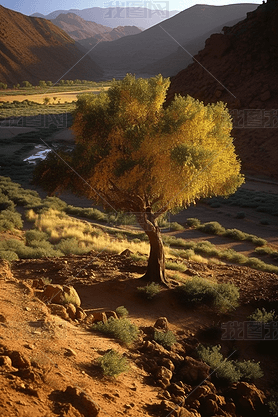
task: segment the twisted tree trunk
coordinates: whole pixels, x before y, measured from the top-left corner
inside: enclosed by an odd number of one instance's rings
[[[137,215],[137,219],[139,223],[147,235],[149,239],[150,245],[150,252],[148,261],[147,270],[142,279],[143,279],[149,282],[153,282],[163,284],[167,286],[167,280],[165,270],[165,256],[163,244],[161,236],[160,230],[157,224],[157,221],[153,213],[148,209],[145,213],[141,213]]]

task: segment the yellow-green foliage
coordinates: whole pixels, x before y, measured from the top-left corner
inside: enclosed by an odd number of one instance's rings
[[[50,155],[35,177],[41,180],[43,185],[54,190],[60,188],[69,188],[87,196],[108,207],[125,211],[136,212],[148,205],[155,211],[165,206],[170,209],[189,205],[199,198],[217,195],[225,196],[234,192],[243,182],[243,177],[240,173],[240,163],[236,155],[231,135],[232,123],[228,111],[223,103],[205,105],[189,96],[185,97],[177,96],[168,107],[164,107],[166,94],[170,83],[169,79],[164,79],[161,75],[148,79],[138,79],[128,74],[123,80],[112,82],[111,87],[107,93],[81,95],[78,100],[74,118],[73,130],[76,137],[76,148],[72,155],[66,154],[62,156],[87,182],[82,182],[79,177],[60,160]]]

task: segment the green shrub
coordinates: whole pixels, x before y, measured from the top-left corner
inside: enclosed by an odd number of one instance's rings
[[[176,344],[176,338],[172,331],[160,332],[162,331],[155,330],[154,333],[154,340],[161,345],[167,349],[171,348],[171,347],[175,342]]]
[[[212,234],[220,235],[224,233],[225,232],[225,228],[221,226],[218,222],[214,221],[212,222],[208,222],[203,224],[198,227],[198,230],[200,230],[205,233]]]
[[[69,238],[63,239],[56,245],[55,244],[55,249],[60,251],[65,255],[75,254],[77,255],[86,253],[90,251],[90,247],[83,247],[79,246],[79,241],[74,236],[73,238]]]
[[[211,370],[214,371],[214,375],[217,379],[230,384],[239,381],[240,379],[245,380],[252,381],[263,376],[263,371],[262,373],[260,366],[260,362],[256,363],[250,360],[241,362],[237,361],[229,360],[225,360],[220,352],[221,346],[219,345],[205,348],[202,344],[197,347],[197,352],[201,360],[210,366]]]
[[[200,220],[196,218],[188,218],[187,221],[187,225],[190,227],[199,227],[201,224]]]
[[[3,259],[4,259],[10,262],[16,260],[20,259],[19,258],[17,254],[13,251],[9,250],[3,250],[5,251],[0,250],[0,258]]]
[[[92,324],[92,330],[94,330],[117,339],[126,345],[133,343],[138,337],[139,331],[138,327],[131,323],[127,318],[123,318],[115,319],[114,317],[110,317],[106,323],[100,322]]]
[[[170,230],[177,231],[182,231],[184,230],[184,226],[183,226],[180,224],[176,222],[170,222]]]
[[[249,320],[262,323],[267,323],[275,320],[276,319],[276,315],[274,310],[272,310],[268,312],[263,308],[260,310],[258,307],[248,318]]]
[[[127,317],[129,314],[128,310],[123,306],[120,306],[116,308],[115,312],[117,313],[118,317]]]
[[[182,303],[186,305],[195,304],[205,304],[213,306],[219,311],[223,312],[231,309],[237,307],[238,303],[239,295],[238,289],[232,284],[219,284],[210,282],[202,278],[196,276],[191,279],[187,280],[184,284],[178,287],[174,290],[178,295]]]
[[[161,290],[162,289],[160,285],[156,283],[153,282],[143,287],[137,287],[137,290],[140,295],[144,298],[150,300],[154,298]]]
[[[103,373],[105,376],[114,377],[118,376],[120,374],[129,370],[129,365],[127,359],[114,350],[110,350],[110,351],[106,353],[100,358],[97,361],[102,369]]]
[[[260,364],[261,363],[248,360],[249,361],[238,362],[238,360],[235,364],[236,368],[239,372],[240,374],[240,378],[243,380],[250,381],[254,381],[254,380],[262,377],[263,373],[260,366]]]
[[[41,241],[46,240],[48,236],[47,233],[40,231],[36,229],[32,229],[25,232],[25,234],[26,244],[28,245],[33,241]]]
[[[22,219],[20,214],[14,210],[6,209],[7,210],[2,210],[0,213],[0,232],[5,231],[12,231],[15,229],[22,229],[23,225]]]
[[[67,203],[57,197],[53,196],[52,197],[48,196],[43,201],[43,207],[47,208],[51,208],[54,210],[62,211],[66,209],[67,207]]]

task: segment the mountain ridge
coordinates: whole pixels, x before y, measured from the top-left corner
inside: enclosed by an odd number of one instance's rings
[[[33,84],[37,84],[39,80],[50,80],[55,82],[66,74],[71,79],[99,79],[102,75],[102,70],[88,56],[84,56],[80,50],[76,47],[74,40],[70,38],[68,34],[57,27],[51,21],[39,18],[26,16],[18,12],[0,6],[1,17],[0,30],[0,81],[10,85],[19,83],[26,80]]]

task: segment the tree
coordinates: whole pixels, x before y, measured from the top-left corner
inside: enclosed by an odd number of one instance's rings
[[[6,88],[8,87],[6,83],[0,82],[0,90],[8,89]]]
[[[45,81],[44,80],[40,80],[39,82],[39,86],[42,87],[46,87],[47,85]]]
[[[217,195],[226,196],[234,192],[244,181],[231,136],[232,123],[228,111],[223,103],[205,105],[189,96],[185,97],[177,96],[168,107],[164,107],[166,94],[170,81],[159,75],[149,79],[138,79],[128,74],[122,81],[113,81],[108,93],[81,95],[77,102],[73,127],[76,145],[72,154],[67,153],[61,154],[61,159],[51,154],[36,171],[35,181],[54,193],[68,188],[76,193],[84,195],[107,208],[119,211],[134,213],[140,225],[149,237],[150,245],[150,253],[145,278],[149,281],[167,283],[165,272],[165,258],[162,240],[157,220],[163,213],[187,207],[198,199]]]
[[[28,81],[23,81],[22,83],[23,87],[28,88],[32,87],[32,84]]]

